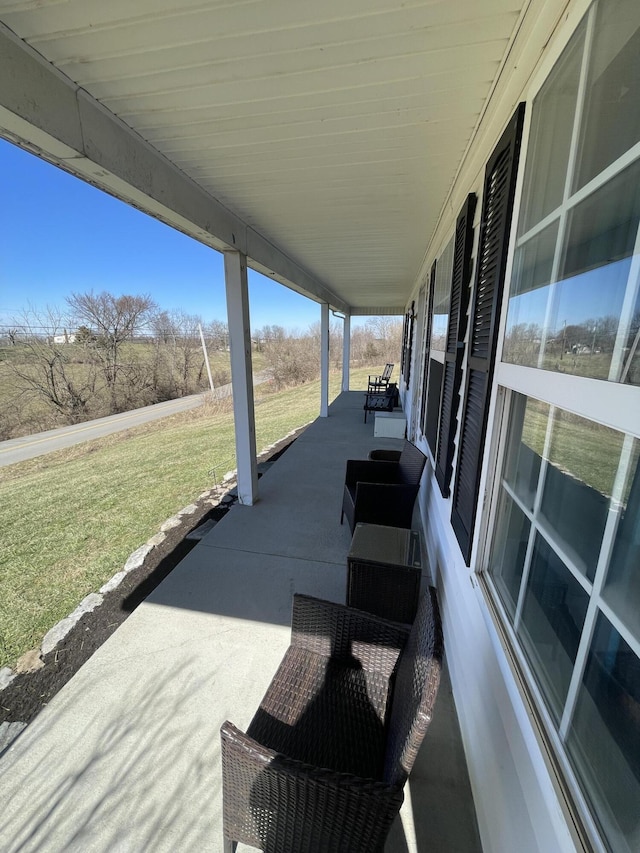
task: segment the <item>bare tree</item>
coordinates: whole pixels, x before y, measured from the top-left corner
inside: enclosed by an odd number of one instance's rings
[[[177,332],[174,342],[174,371],[178,385],[178,393],[183,396],[196,390],[194,379],[196,383],[201,377],[205,366],[199,331],[202,321],[200,316],[187,314],[181,311],[173,311],[171,315],[173,326]]]
[[[78,365],[74,345],[68,343],[68,337],[64,333],[64,319],[57,309],[47,308],[43,313],[30,308],[23,313],[18,336],[22,357],[6,363],[15,376],[22,394],[34,395],[44,401],[61,421],[71,424],[82,422],[90,416],[90,405],[96,394],[97,372],[95,362],[90,360]],[[63,342],[55,342],[60,337]]]
[[[207,343],[217,350],[227,350],[229,343],[228,325],[220,320],[213,320],[204,326],[204,331]]]
[[[386,362],[397,362],[400,358],[402,330],[402,321],[395,316],[382,315],[369,318],[365,324],[365,330],[369,334],[372,341],[379,351],[381,359]]]
[[[386,362],[395,363],[399,362],[401,348],[402,322],[395,315],[368,318],[363,326],[354,326],[351,331],[351,360],[353,364],[368,364],[372,365],[376,362]]]
[[[105,291],[96,294],[92,291],[87,293],[72,293],[66,300],[70,311],[78,324],[85,324],[97,334],[97,349],[102,358],[104,379],[110,394],[112,413],[119,410],[117,390],[119,377],[122,366],[119,360],[120,349],[123,342],[130,340],[150,322],[156,306],[149,295],[136,296],[132,295],[124,295],[117,297]]]
[[[267,367],[277,388],[297,385],[317,378],[320,374],[320,344],[321,338],[320,323],[311,325],[304,334],[298,331],[288,333],[280,326],[267,326],[257,331]],[[341,355],[337,356],[337,346],[341,340],[341,336],[338,324],[332,324],[330,331],[330,354],[332,362],[341,363]]]

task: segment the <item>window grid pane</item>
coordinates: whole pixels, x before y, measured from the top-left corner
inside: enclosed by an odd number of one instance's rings
[[[613,849],[630,853],[639,849],[640,843],[640,692],[640,659],[601,613],[598,618],[579,692],[572,724],[567,741],[567,752],[581,780],[581,785]]]
[[[585,18],[593,23],[593,33],[583,22],[535,99],[520,214],[519,237],[511,286],[503,361],[549,370],[634,385],[640,385],[640,197],[636,190],[640,182],[640,160],[636,159],[640,132],[640,4],[635,0],[603,0]],[[563,197],[564,187],[572,187],[573,196]]]
[[[518,393],[511,391],[489,568],[496,592],[513,627],[514,636],[575,771],[581,788],[608,838],[637,840],[640,825],[630,828],[631,814],[624,796],[617,805],[611,799],[621,786],[627,790],[640,782],[633,774],[640,763],[633,752],[640,741],[640,714],[627,716],[622,730],[597,710],[612,690],[609,674],[596,676],[593,646],[604,622],[615,635],[619,647],[625,646],[624,668],[630,674],[623,701],[640,710],[640,623],[635,606],[628,604],[640,596],[640,524],[640,441]],[[590,760],[595,767],[609,755],[620,755],[606,744],[613,738],[621,744],[630,743],[629,755],[610,763],[606,785],[595,782],[583,769]],[[584,577],[585,563],[579,554],[583,538],[589,538],[589,571],[593,584]],[[601,716],[599,727],[593,722],[594,714]],[[575,542],[573,551],[567,548],[567,540]]]
[[[436,279],[433,306],[431,341],[431,349],[445,352],[450,308],[451,284],[454,256],[454,238],[452,237],[438,260],[436,268]]]

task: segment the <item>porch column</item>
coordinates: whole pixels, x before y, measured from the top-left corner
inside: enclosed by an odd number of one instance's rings
[[[350,315],[346,314],[344,318],[343,329],[343,353],[342,376],[342,391],[349,391],[349,377],[350,355]]]
[[[258,498],[258,484],[256,454],[255,419],[253,389],[250,326],[246,256],[238,251],[224,251],[224,262],[231,368],[235,430],[238,499],[240,504],[253,505]]]
[[[328,303],[321,303],[321,339],[320,343],[321,351],[321,394],[320,417],[328,417],[328,392],[329,370],[329,307]]]

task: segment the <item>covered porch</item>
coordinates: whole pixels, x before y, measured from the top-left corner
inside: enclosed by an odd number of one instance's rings
[[[338,524],[347,458],[365,458],[373,447],[399,447],[399,439],[374,438],[373,418],[363,424],[363,392],[344,392],[331,404],[328,417],[315,420],[260,480],[260,500],[252,508],[237,504],[111,637],[21,735],[2,759],[0,845],[4,851],[222,850],[222,804],[219,729],[225,719],[246,728],[288,644],[292,594],[300,592],[340,602],[345,601],[346,559],[351,539],[348,526]],[[441,851],[480,851],[473,801],[449,678],[445,671],[434,718],[405,791],[405,803],[386,846],[390,853],[431,849]],[[423,557],[423,584],[433,580]],[[445,622],[445,660],[448,626]]]

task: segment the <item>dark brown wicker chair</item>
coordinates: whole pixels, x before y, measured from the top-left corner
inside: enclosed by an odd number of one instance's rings
[[[411,528],[413,509],[426,459],[423,453],[407,440],[397,459],[391,460],[348,460],[347,464],[341,516],[341,525],[346,514],[352,533],[357,522],[387,525],[386,526]]]
[[[385,461],[391,461],[395,462],[399,461],[402,451],[398,450],[382,449],[374,449],[369,452],[368,459],[370,460]]]
[[[270,853],[380,853],[403,798],[403,788],[429,724],[439,684],[443,648],[441,626],[435,590],[431,587],[423,597],[412,629],[348,607],[300,595],[294,596],[291,644],[246,734],[227,721],[222,725],[223,829],[226,853],[232,853],[238,841]]]

